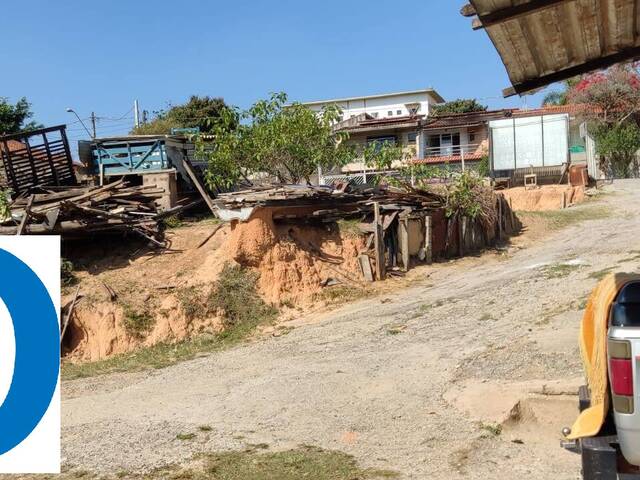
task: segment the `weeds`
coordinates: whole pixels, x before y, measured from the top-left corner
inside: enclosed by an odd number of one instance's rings
[[[108,480],[113,478],[137,480],[223,480],[297,480],[301,479],[320,480],[377,480],[398,478],[399,474],[393,471],[359,467],[353,456],[337,451],[329,451],[310,446],[303,446],[293,450],[277,452],[266,452],[267,444],[252,445],[242,451],[200,454],[193,457],[193,461],[185,466],[174,465],[143,473],[119,471],[114,475],[105,475],[79,470],[64,471],[61,475],[45,475],[38,477],[44,480]],[[194,434],[181,434],[187,437]],[[178,438],[187,441],[191,438]]]
[[[10,204],[11,204],[10,195],[11,192],[7,189],[0,188],[0,220],[4,220],[11,216],[11,211]]]
[[[187,319],[203,318],[205,316],[209,313],[207,308],[201,286],[193,286],[191,287],[187,287],[181,288],[176,291],[176,297]]]
[[[198,430],[202,432],[210,432],[214,429],[209,425],[202,425],[198,427]]]
[[[557,263],[542,267],[540,270],[546,279],[555,279],[564,278],[568,276],[575,271],[585,266],[578,263]]]
[[[371,293],[364,288],[360,287],[356,287],[341,285],[325,288],[319,293],[314,296],[314,299],[324,301],[331,305],[337,305],[368,297]]]
[[[215,283],[207,299],[207,305],[210,311],[219,310],[223,313],[223,323],[227,329],[240,328],[252,328],[267,321],[275,319],[278,312],[274,307],[267,305],[257,293],[256,285],[259,275],[254,272],[237,266],[226,264],[223,269],[218,279]]]
[[[175,436],[177,440],[186,441],[193,440],[196,436],[196,434],[192,433],[181,433]]]
[[[226,329],[219,334],[205,334],[175,343],[162,343],[140,349],[130,353],[118,355],[96,362],[77,364],[67,363],[63,364],[62,373],[64,379],[80,378],[117,372],[164,368],[182,361],[190,360],[202,354],[221,350],[235,345],[247,338],[257,326],[275,319],[278,310],[265,304],[256,291],[257,274],[239,267],[225,266],[217,282],[212,285],[211,291],[205,298],[204,308],[206,312],[221,312]],[[146,314],[129,307],[125,311],[125,321],[133,331],[143,332],[152,326],[152,319]],[[196,292],[183,292],[192,302]]]
[[[502,426],[501,424],[493,423],[481,423],[480,425],[480,429],[485,431],[487,432],[492,436],[497,437],[495,436],[500,436],[502,432]]]
[[[615,267],[609,267],[598,271],[592,272],[588,275],[588,278],[592,279],[601,280],[608,274],[612,272],[617,267],[613,266]]]
[[[337,221],[337,223],[340,233],[351,236],[361,236],[362,232],[359,227],[360,221],[359,219],[341,219]]]
[[[130,305],[128,304],[123,304],[123,316],[124,314],[123,323],[125,328],[130,335],[139,338],[143,338],[153,327],[155,323],[155,319],[153,317],[146,309],[142,310],[138,310]]]
[[[588,204],[566,209],[549,211],[533,211],[529,212],[523,211],[518,212],[518,216],[527,223],[527,218],[533,218],[543,220],[546,224],[549,230],[558,230],[590,220],[594,220],[612,217],[613,211],[609,206],[603,205],[590,205]]]
[[[175,215],[171,215],[171,216],[164,218],[163,221],[164,225],[168,228],[173,229],[178,228],[184,225],[183,221],[177,216]]]
[[[61,273],[62,287],[69,287],[74,285],[77,283],[77,279],[74,273],[74,266],[72,262],[63,258],[61,262]],[[0,215],[1,218],[1,212]]]

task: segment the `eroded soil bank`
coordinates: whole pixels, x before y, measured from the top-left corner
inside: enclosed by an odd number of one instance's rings
[[[79,287],[80,299],[75,308],[65,336],[64,349],[68,361],[94,361],[162,342],[173,342],[204,333],[217,334],[224,329],[223,312],[216,308],[195,310],[193,303],[199,301],[198,296],[205,296],[218,279],[225,265],[239,265],[258,273],[257,290],[264,301],[283,311],[321,303],[323,290],[334,284],[356,286],[361,284],[357,256],[364,247],[364,240],[357,235],[341,232],[336,225],[314,226],[275,225],[268,213],[259,210],[248,222],[221,226],[213,224],[180,227],[170,231],[171,251],[156,253],[144,246],[124,242],[101,246],[77,246],[86,249],[72,261],[77,264],[75,275],[76,283],[64,289],[63,305],[69,305]],[[214,230],[216,234],[204,243]]]

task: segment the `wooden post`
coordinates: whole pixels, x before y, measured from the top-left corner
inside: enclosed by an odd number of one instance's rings
[[[215,217],[219,216],[213,202],[213,201],[205,189],[205,188],[193,169],[191,164],[188,158],[184,156],[183,165],[185,170],[192,181],[193,184],[196,188]]]
[[[432,218],[430,215],[426,215],[424,221],[425,219],[425,260],[427,264],[431,264],[433,261],[433,250],[432,227]]]
[[[458,248],[459,257],[463,257],[465,249],[464,250],[465,226],[465,218],[461,216],[458,216]]]
[[[403,267],[403,271],[408,271],[409,269],[410,258],[409,245],[409,233],[408,224],[409,220],[406,216],[399,219],[400,246],[400,250],[402,261]]]
[[[498,236],[499,240],[503,240],[503,200],[501,196],[498,196]]]
[[[386,275],[384,233],[381,220],[379,203],[374,201],[374,217],[375,229],[374,242],[376,266],[376,277],[378,281],[384,280]]]

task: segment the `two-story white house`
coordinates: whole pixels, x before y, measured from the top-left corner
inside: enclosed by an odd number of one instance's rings
[[[365,96],[306,102],[302,103],[314,111],[321,111],[326,105],[337,105],[343,112],[343,121],[365,114],[375,119],[393,118],[415,116],[429,116],[430,106],[434,104],[443,103],[444,99],[432,88],[427,89]]]

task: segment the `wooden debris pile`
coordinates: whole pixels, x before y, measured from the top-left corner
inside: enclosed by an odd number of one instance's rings
[[[274,212],[273,220],[284,220],[289,219],[331,222],[341,219],[372,214],[374,202],[380,204],[380,208],[386,212],[409,210],[411,211],[441,208],[444,204],[443,198],[434,193],[408,187],[399,188],[390,186],[370,187],[360,187],[344,184],[336,187],[305,185],[268,185],[240,191],[220,194],[215,201],[218,215],[224,220],[246,220],[257,207],[269,207],[281,210]]]
[[[68,238],[103,232],[132,232],[145,238],[159,246],[164,246],[159,221],[165,216],[185,207],[180,206],[170,211],[159,212],[155,202],[165,191],[154,186],[128,186],[123,179],[101,187],[39,187],[31,189],[14,200],[9,206],[10,216],[5,219],[0,219],[0,234],[8,235],[33,234],[60,234]]]

